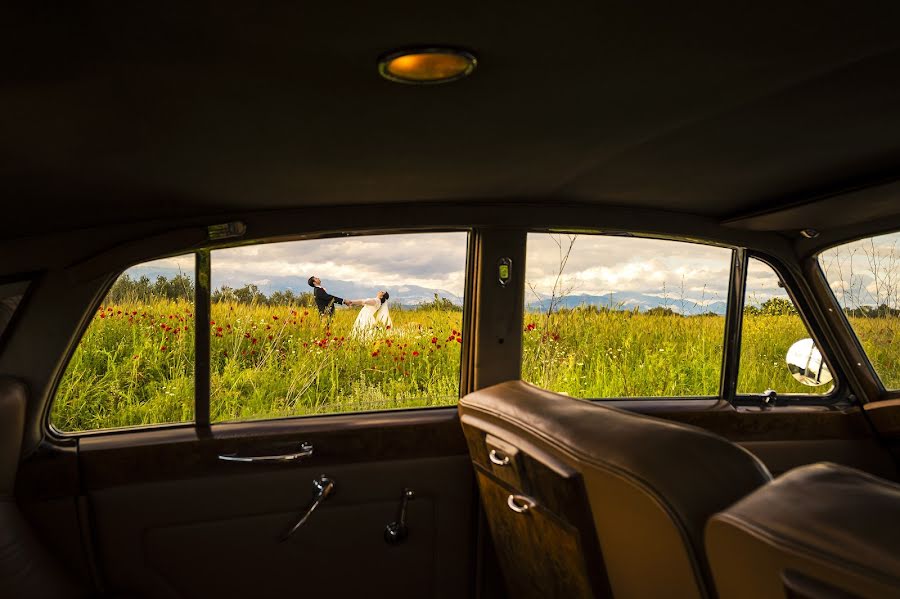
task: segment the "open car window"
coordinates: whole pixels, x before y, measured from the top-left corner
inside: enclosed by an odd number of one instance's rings
[[[818,257],[819,264],[838,302],[882,383],[889,390],[900,390],[900,232],[868,238],[837,246],[822,252]]]
[[[732,256],[731,249],[685,242],[617,236],[545,233],[529,233],[527,242],[523,371],[523,379],[541,387],[579,397],[594,398],[715,396],[719,393],[725,324],[726,302]]]
[[[212,294],[211,311],[210,413],[212,422],[451,405],[459,400],[464,285],[468,234],[464,232],[441,233],[391,234],[271,243],[217,250],[211,253]]]
[[[194,418],[195,329],[194,288],[195,256],[191,254],[144,263],[130,268],[117,279],[96,311],[70,359],[55,394],[50,417],[50,424],[60,432],[77,432],[123,427],[192,422]]]

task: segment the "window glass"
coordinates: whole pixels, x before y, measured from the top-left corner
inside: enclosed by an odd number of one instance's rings
[[[900,232],[869,238],[835,247],[820,254],[819,263],[838,302],[843,309],[880,379],[886,388],[893,390],[900,389]]]
[[[452,405],[458,401],[467,232],[364,236],[263,244],[212,251],[211,360],[211,417],[213,421],[256,419],[299,415]],[[387,292],[387,300],[382,302],[378,295]]]
[[[0,284],[0,337],[1,339],[27,290],[29,285],[29,281],[18,281],[2,284]]]
[[[51,414],[51,424],[64,433],[128,426],[190,422],[194,417],[194,254],[184,256],[145,263],[131,268],[118,278],[99,307],[70,360],[56,393]]]
[[[528,235],[523,363],[523,378],[541,387],[579,397],[656,397],[711,396],[719,393],[726,306],[732,251],[724,248],[673,241],[616,236],[532,233]]]
[[[751,257],[748,266],[742,326],[742,334],[737,393],[742,394],[761,394],[768,390],[773,390],[777,393],[824,394],[830,392],[833,386],[828,376],[822,377],[824,384],[818,385],[804,384],[794,377],[786,362],[786,358],[791,347],[796,343],[811,336],[775,271],[767,264]]]

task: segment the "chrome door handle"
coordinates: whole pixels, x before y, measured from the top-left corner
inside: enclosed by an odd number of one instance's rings
[[[313,496],[309,505],[305,511],[300,517],[281,537],[282,542],[288,540],[309,518],[319,505],[329,497],[334,492],[335,482],[324,474],[313,480]]]
[[[301,443],[300,447],[300,451],[294,453],[275,455],[247,456],[240,456],[236,454],[220,454],[218,458],[224,461],[248,463],[287,463],[313,455],[313,446],[308,443]]]
[[[507,503],[509,508],[513,511],[520,514],[525,513],[536,506],[536,502],[532,498],[522,495],[511,494],[508,497]]]

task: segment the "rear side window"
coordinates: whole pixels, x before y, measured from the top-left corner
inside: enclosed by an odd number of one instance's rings
[[[594,398],[715,396],[719,394],[725,323],[726,301],[733,250],[713,246],[664,240],[614,236],[534,233],[528,235],[523,360],[523,378],[540,387],[574,396]]]
[[[819,255],[818,262],[836,298],[871,362],[874,369],[886,388],[892,390],[900,389],[900,232],[864,239],[832,248]]]
[[[0,284],[0,339],[2,339],[7,328],[22,300],[29,286],[29,281],[18,281]]]
[[[374,235],[260,244],[212,251],[210,406],[212,422],[453,405],[459,400],[463,305],[468,233],[464,232]]]
[[[57,389],[50,417],[51,424],[61,432],[78,432],[129,426],[189,422],[194,420],[194,254],[145,263],[131,268],[118,278],[99,307],[73,354]]]

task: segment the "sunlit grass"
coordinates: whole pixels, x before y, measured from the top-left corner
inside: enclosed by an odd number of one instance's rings
[[[320,318],[314,309],[213,303],[211,319],[211,417],[221,421],[456,404],[459,392],[461,317],[460,311],[428,310],[393,310],[394,327],[361,339],[349,335],[357,310],[339,310],[332,321]],[[611,311],[573,310],[546,316],[527,312],[524,335],[523,378],[544,387],[579,397],[662,397],[713,396],[718,395],[725,319],[714,315],[686,317]],[[193,420],[194,352],[193,305],[179,301],[161,301],[149,305],[106,305],[91,324],[73,356],[57,392],[51,419],[58,430],[73,431]],[[783,362],[788,346],[808,334],[797,315],[745,315],[738,391],[758,394],[771,387],[780,393],[827,392],[828,386],[814,388],[801,385],[790,376]],[[865,318],[852,320],[887,387],[900,387],[900,319]]]

